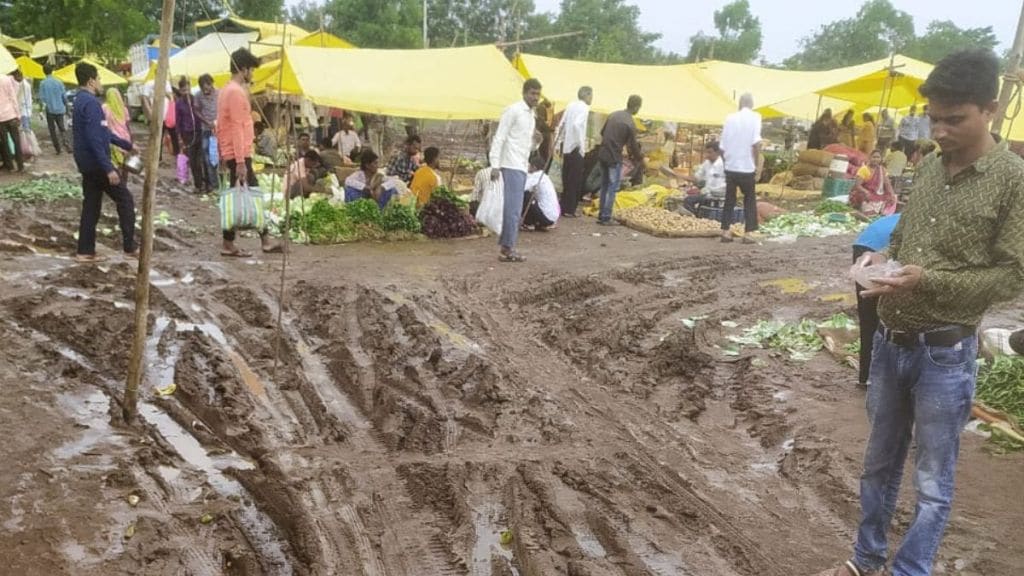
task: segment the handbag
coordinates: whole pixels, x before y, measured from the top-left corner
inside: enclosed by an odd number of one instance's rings
[[[249,229],[263,230],[265,226],[264,199],[262,192],[257,188],[243,186],[228,189],[222,192],[219,199],[219,205],[222,231]]]
[[[503,181],[500,177],[497,181],[490,181],[488,186],[484,191],[478,208],[475,216],[478,223],[482,224],[497,235],[501,234],[502,230],[504,203]]]

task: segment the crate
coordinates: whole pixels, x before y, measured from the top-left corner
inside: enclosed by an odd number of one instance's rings
[[[724,207],[721,202],[712,202],[712,203],[700,206],[698,210],[698,217],[717,221],[721,221]],[[733,213],[733,222],[744,222],[744,209],[741,207],[735,207]]]
[[[841,196],[847,196],[851,193],[855,183],[855,179],[849,178],[834,178],[830,176],[824,180],[822,195],[825,198],[831,198]]]

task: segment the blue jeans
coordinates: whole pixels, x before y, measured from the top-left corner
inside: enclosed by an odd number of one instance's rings
[[[867,407],[871,430],[864,461],[860,495],[862,515],[855,547],[854,563],[863,570],[877,570],[885,564],[888,555],[886,534],[895,510],[905,461],[913,438],[916,443],[914,482],[917,496],[914,518],[892,562],[892,576],[929,576],[950,513],[960,434],[970,415],[976,376],[977,337],[969,336],[953,347],[919,346],[908,348],[887,342],[878,331],[875,335]]]
[[[602,184],[599,199],[599,213],[598,220],[602,222],[610,221],[613,211],[616,195],[621,183],[622,163],[610,164],[600,162],[602,177]]]
[[[515,249],[517,241],[524,200],[524,194],[527,176],[527,172],[502,167],[501,172],[503,184],[503,193],[504,197],[503,210],[502,231],[498,242],[502,248],[510,251]]]

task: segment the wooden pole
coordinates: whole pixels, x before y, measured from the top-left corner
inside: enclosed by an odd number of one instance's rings
[[[290,157],[286,162],[285,177],[282,181],[284,204],[284,212],[282,232],[281,236],[282,248],[281,252],[282,256],[278,300],[278,306],[274,344],[274,359],[272,371],[272,381],[280,385],[277,379],[280,360],[280,354],[282,333],[283,311],[286,305],[286,275],[289,251],[290,229],[290,191],[285,184],[285,180],[291,172],[291,165],[295,160]],[[282,59],[279,69],[278,88],[278,96],[282,104],[284,99],[282,86],[283,82],[284,61],[286,57],[284,41],[282,41],[281,49]],[[289,100],[289,128],[285,140],[285,150],[287,148],[294,130],[294,113],[290,110],[291,104]],[[300,157],[297,161],[303,161]]]
[[[149,305],[151,259],[153,244],[153,205],[162,137],[162,127],[164,117],[170,41],[172,30],[175,0],[163,0],[159,52],[150,122],[150,130],[146,153],[142,207],[142,235],[135,291],[134,335],[122,411],[124,421],[129,424],[134,422],[137,410],[138,392],[144,373],[144,361]]]
[[[1022,6],[1015,38],[1011,51],[999,99],[999,104],[991,129],[993,133],[1001,134],[1003,122],[1013,93],[1016,87],[1020,85],[1021,81],[1019,77],[1020,67],[1024,53],[1024,2]]]

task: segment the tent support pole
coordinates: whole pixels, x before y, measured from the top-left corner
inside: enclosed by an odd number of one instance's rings
[[[284,212],[281,239],[281,254],[282,258],[278,299],[278,306],[274,344],[274,359],[272,373],[272,380],[280,386],[277,379],[280,360],[283,312],[286,304],[286,274],[288,262],[290,233],[290,191],[282,178],[282,190],[284,201]],[[278,90],[279,100],[283,102],[283,87],[282,89],[284,67],[285,41],[282,36],[281,51],[282,61],[279,67]],[[294,128],[294,115],[289,109],[289,128],[285,140],[285,150],[288,150],[288,144],[292,139]],[[288,155],[285,173],[286,178],[290,173],[291,164],[294,160]],[[287,26],[287,18],[284,25]]]
[[[1021,85],[1020,68],[1024,54],[1024,2],[1022,7],[1015,38],[1007,66],[999,99],[999,105],[992,126],[992,132],[1001,133],[1004,120],[1012,94]]]
[[[151,129],[147,145],[142,203],[141,242],[135,289],[134,331],[128,372],[122,408],[123,419],[128,424],[133,423],[137,413],[138,391],[144,375],[144,356],[148,329],[151,259],[153,247],[153,210],[158,164],[162,139],[161,129]],[[164,87],[167,81],[170,40],[172,29],[175,0],[163,0],[158,62],[156,71],[155,86]],[[157,88],[154,92],[154,100],[150,121],[151,128],[163,125],[165,91]]]

